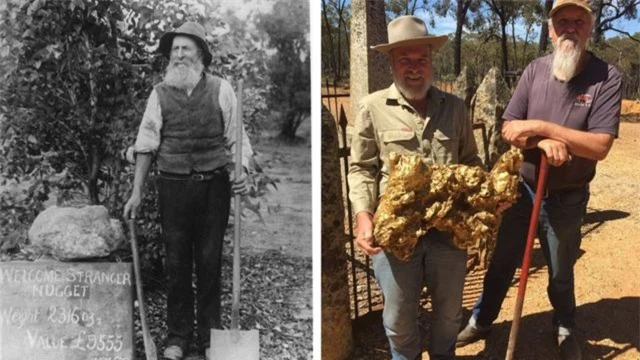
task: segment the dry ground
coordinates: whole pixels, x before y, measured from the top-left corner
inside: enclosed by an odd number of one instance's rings
[[[637,257],[640,252],[640,243],[636,238],[640,230],[640,208],[637,197],[640,193],[638,181],[640,174],[640,124],[622,123],[619,138],[615,142],[609,155],[598,167],[598,173],[591,186],[591,196],[583,230],[583,239],[580,256],[575,267],[578,335],[584,340],[582,348],[585,359],[640,359],[640,268]],[[541,252],[536,250],[528,284],[518,342],[517,354],[519,359],[553,359],[557,357],[550,335],[551,308],[546,297],[547,271]],[[487,358],[502,358],[506,349],[518,284],[514,284],[507,297],[493,334],[488,340],[460,349],[457,354]],[[479,274],[470,274],[468,285],[478,284],[478,289],[467,292],[479,292]],[[465,307],[469,309],[475,300],[475,296],[465,298]]]
[[[584,235],[580,255],[575,267],[578,336],[582,339],[583,359],[640,359],[640,266],[638,262],[640,243],[636,237],[640,232],[640,186],[638,182],[640,175],[640,123],[622,123],[619,136],[607,158],[598,165],[598,172],[591,185],[591,197],[582,231]],[[552,315],[546,292],[547,280],[547,269],[537,242],[530,271],[516,353],[516,359],[535,360],[551,360],[559,358],[552,340],[550,325]],[[506,297],[499,317],[494,324],[493,331],[488,339],[457,350],[459,359],[504,359],[513,317],[518,278],[516,278]],[[357,349],[354,359],[389,359],[388,348],[380,320],[380,311],[374,311],[353,323]],[[470,310],[482,289],[483,272],[473,272],[468,275],[464,295],[464,322],[468,318]],[[422,315],[421,324],[428,333],[430,312],[427,302]],[[425,349],[422,359],[429,359]]]

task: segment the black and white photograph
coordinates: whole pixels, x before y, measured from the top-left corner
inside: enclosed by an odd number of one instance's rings
[[[313,354],[311,119],[311,34],[308,2],[293,0],[9,0],[0,2],[0,360],[108,360],[311,359]]]

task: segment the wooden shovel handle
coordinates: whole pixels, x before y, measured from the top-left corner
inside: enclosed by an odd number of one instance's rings
[[[547,157],[543,150],[541,153],[539,171],[537,178],[537,182],[530,222],[528,232],[528,236],[522,263],[514,316],[510,332],[508,345],[505,360],[511,360],[514,358],[515,348],[517,340],[517,336],[522,313],[528,275],[532,254],[532,250],[538,224],[539,215],[542,201],[546,188],[546,184],[549,166]]]
[[[234,200],[234,241],[233,264],[232,291],[232,306],[231,329],[236,331],[239,327],[239,312],[240,290],[240,250],[241,228],[241,195],[235,193]],[[242,153],[243,127],[242,118],[243,86],[243,80],[238,81],[237,97],[236,121],[235,158],[235,179],[240,179],[243,174],[242,159]]]

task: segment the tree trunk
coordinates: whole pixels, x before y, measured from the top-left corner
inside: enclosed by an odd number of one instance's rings
[[[92,205],[98,205],[100,202],[99,198],[98,179],[100,167],[100,161],[99,145],[97,141],[96,131],[97,125],[96,119],[97,115],[97,89],[93,64],[93,50],[91,42],[88,35],[85,35],[85,45],[87,49],[87,59],[88,61],[90,110],[89,131],[89,150],[88,183],[89,197]]]
[[[501,43],[502,57],[501,55],[502,61],[502,67],[503,77],[506,72],[507,72],[509,68],[508,63],[508,52],[507,39],[506,28],[507,24],[506,21],[501,18],[500,20],[501,30]]]
[[[463,0],[458,0],[456,12],[456,29],[454,39],[454,73],[456,77],[460,74],[461,68],[461,44],[462,30],[465,22],[466,14],[467,8],[468,10],[467,2]]]
[[[342,79],[342,74],[343,76],[342,69],[343,67],[342,62],[341,49],[342,41],[341,36],[338,35],[342,33],[341,29],[341,25],[342,11],[340,8],[338,11],[339,18],[338,16],[338,29],[337,50],[337,72],[336,70],[337,75],[336,82]]]
[[[344,57],[341,51],[338,55],[341,60],[341,64],[345,64],[348,66],[341,65],[340,73],[342,78],[348,76],[349,63],[350,55],[350,45],[349,47],[350,42],[349,38],[348,25],[343,17],[341,20],[343,28],[346,30],[340,34],[344,34],[344,42],[347,46],[344,47],[345,56]]]
[[[602,27],[601,29],[602,16],[604,4],[603,0],[592,0],[592,6],[593,14],[595,18],[595,21],[593,26],[592,41],[595,46],[601,43],[604,37]]]
[[[517,69],[518,65],[517,56],[517,46],[515,30],[515,17],[511,19],[512,40],[513,48],[513,62],[511,68],[513,69]]]
[[[529,35],[531,34],[532,28],[533,26],[530,24],[527,28],[525,35],[521,59],[524,62],[515,68],[523,69],[527,64],[526,63],[527,55],[526,51],[527,51]]]
[[[338,72],[336,58],[334,49],[333,44],[333,40],[332,31],[328,17],[327,13],[326,4],[326,0],[322,0],[323,15],[326,31],[326,35],[328,39],[329,45],[329,52],[333,69],[334,75],[334,81],[338,76]]]
[[[296,124],[297,122],[296,112],[292,110],[288,111],[280,133],[279,138],[286,141],[291,143],[295,142],[296,136],[296,131],[299,124]]]
[[[543,55],[547,51],[549,35],[548,22],[544,20],[541,25],[540,36],[539,40],[538,53],[539,56]],[[551,9],[553,4],[553,0],[545,0],[544,9],[544,13],[545,19]]]
[[[90,146],[91,158],[91,162],[90,166],[91,170],[89,179],[88,183],[89,197],[91,205],[100,205],[98,182],[99,166],[100,158],[97,147],[94,143]]]

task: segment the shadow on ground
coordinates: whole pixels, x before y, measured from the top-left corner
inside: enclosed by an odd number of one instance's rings
[[[640,350],[639,323],[640,297],[625,297],[618,299],[603,299],[596,302],[578,306],[577,325],[579,337],[582,341],[583,359],[613,359],[631,349]],[[516,356],[517,359],[536,360],[551,360],[559,358],[551,331],[551,310],[522,317],[520,326]],[[390,358],[389,348],[382,324],[382,309],[369,312],[353,321],[354,344],[355,348],[352,360],[370,359],[374,360]],[[475,355],[459,355],[457,359],[504,359],[511,325],[511,321],[494,324],[492,334]],[[614,210],[601,210],[589,209],[584,219],[582,230],[583,236],[595,231],[606,222],[629,217],[629,212]],[[463,298],[464,324],[470,315],[470,310],[482,291],[482,282],[486,271],[472,271],[467,276]],[[545,258],[536,240],[529,271],[529,280],[547,276]],[[428,359],[427,351],[430,313],[429,299],[424,297],[419,323],[424,335],[424,358]],[[517,286],[520,275],[518,268],[511,286]],[[580,250],[579,258],[585,254],[584,250]]]
[[[578,336],[581,342],[584,359],[613,359],[631,349],[640,349],[638,334],[640,297],[626,297],[618,299],[603,299],[593,303],[578,306]],[[522,317],[516,350],[516,358],[530,360],[548,360],[559,359],[551,330],[551,312],[547,311]],[[381,309],[369,313],[354,321],[355,349],[352,359],[357,360],[372,359],[390,359],[389,349],[382,325]],[[491,334],[484,343],[484,348],[475,355],[458,356],[457,359],[504,359],[512,321],[506,321],[494,324]],[[420,325],[425,334],[423,352],[423,358],[428,359],[427,350],[430,312],[425,310],[421,315]],[[590,326],[595,323],[606,323],[612,326]],[[466,319],[469,315],[467,310]]]
[[[582,231],[583,238],[588,234],[593,232],[596,233],[598,229],[608,221],[611,221],[621,219],[628,217],[630,213],[622,211],[616,210],[592,210],[586,214],[583,220],[583,224]]]

